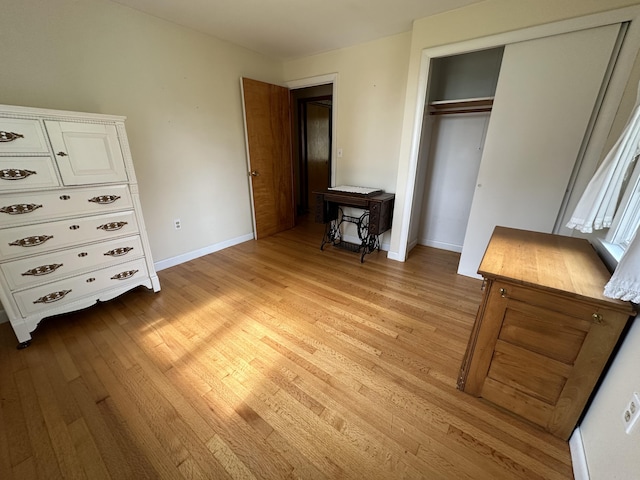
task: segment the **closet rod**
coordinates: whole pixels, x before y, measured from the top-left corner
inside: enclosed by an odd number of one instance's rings
[[[459,114],[470,113],[489,112],[493,109],[489,107],[487,108],[465,109],[438,110],[428,112],[431,115],[444,115]]]

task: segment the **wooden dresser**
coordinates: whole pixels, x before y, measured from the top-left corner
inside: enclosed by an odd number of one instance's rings
[[[458,379],[458,389],[485,399],[530,421],[566,441],[571,434],[630,316],[635,313],[631,303],[605,298],[602,293],[610,274],[588,241],[569,237],[496,227],[478,271],[485,279],[483,299],[476,318]]]
[[[32,332],[43,318],[87,307],[101,300],[107,300],[139,285],[158,291],[160,287],[153,263],[144,225],[137,184],[124,125],[124,117],[56,111],[0,105],[0,299],[22,348],[29,344]]]

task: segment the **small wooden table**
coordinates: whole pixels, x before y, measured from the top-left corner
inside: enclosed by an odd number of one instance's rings
[[[500,227],[496,227],[478,271],[485,279],[483,299],[476,318],[458,379],[458,388],[475,396],[481,397],[538,425],[555,435],[566,440],[571,434],[630,316],[635,314],[632,304],[603,297],[603,289],[611,276],[588,240]]]
[[[327,243],[354,251],[361,251],[361,263],[365,255],[379,249],[380,245],[379,236],[391,228],[393,210],[395,195],[378,190],[370,193],[357,193],[328,189],[315,192],[316,200],[315,221],[326,225],[321,247],[321,251]],[[357,224],[358,234],[361,243],[357,245],[343,241],[340,225],[344,222]],[[344,215],[341,206],[359,208],[366,211],[359,217],[355,217]]]

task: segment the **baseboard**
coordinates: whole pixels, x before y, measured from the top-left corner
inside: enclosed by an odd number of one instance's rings
[[[419,244],[425,246],[439,249],[443,250],[452,251],[458,253],[462,253],[462,245],[459,245],[442,242],[425,239],[421,239]]]
[[[178,265],[186,262],[224,249],[248,241],[253,240],[254,236],[252,233],[206,247],[167,259],[156,262],[154,264],[156,271],[158,271]]]
[[[569,443],[573,468],[573,471],[575,480],[589,480],[589,474],[584,447],[581,434],[580,428],[577,427],[570,438]]]

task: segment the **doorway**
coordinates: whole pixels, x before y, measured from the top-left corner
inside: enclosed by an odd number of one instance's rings
[[[291,90],[292,120],[292,139],[296,216],[300,218],[315,210],[315,200],[314,191],[322,190],[331,186],[331,177],[333,97],[333,84],[325,84],[316,86]]]

